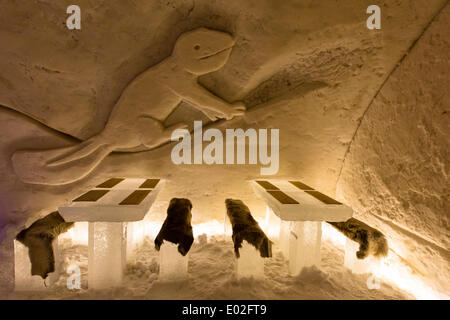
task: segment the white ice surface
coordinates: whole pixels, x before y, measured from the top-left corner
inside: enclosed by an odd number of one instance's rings
[[[168,241],[164,241],[160,248],[160,249],[159,281],[175,281],[186,280],[188,277],[188,267],[189,253],[185,256],[183,256],[179,253],[177,247],[179,246]]]
[[[306,221],[304,222],[298,221],[290,223],[289,246],[289,270],[292,275],[296,275],[300,273],[304,267],[316,266],[319,267],[321,260],[321,250],[322,222],[312,221]]]
[[[150,192],[140,204],[136,205],[119,205],[126,197],[136,190],[150,190],[148,189],[138,189],[139,185],[146,179],[126,179],[109,190],[106,194],[96,201],[72,201],[62,206],[60,206],[58,210],[63,218],[67,221],[76,222],[76,221],[103,222],[108,221],[113,222],[136,221],[142,220],[149,211],[155,200],[158,194],[163,187],[164,181],[160,180],[158,184]],[[106,188],[95,188],[94,190],[103,190]]]
[[[260,257],[260,252],[253,246],[244,240],[242,246],[239,250],[240,256],[236,262],[236,273],[238,278],[252,277],[256,279],[264,278],[264,264],[265,258]]]
[[[88,269],[89,267],[88,280],[90,289],[102,289],[120,286],[122,281],[125,264],[126,250],[126,235],[123,223],[97,222],[93,223],[89,223],[89,260]]]
[[[332,222],[345,221],[352,217],[353,209],[343,204],[325,204],[307,193],[295,187],[287,181],[279,180],[266,180],[273,184],[286,194],[298,202],[300,204],[282,204],[270,194],[262,187],[254,181],[251,182],[253,188],[257,196],[261,198],[274,212],[281,220],[290,221],[330,221]]]

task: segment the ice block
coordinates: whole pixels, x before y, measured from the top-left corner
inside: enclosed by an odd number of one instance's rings
[[[133,235],[134,227],[134,222],[127,222],[126,224],[125,222],[126,242],[126,263],[134,264],[136,261],[136,251],[138,247],[138,240],[137,242]]]
[[[279,238],[278,243],[281,252],[286,260],[289,260],[289,250],[290,228],[291,222],[287,221],[281,221],[280,226]]]
[[[280,229],[282,220],[277,216],[269,206],[266,206],[266,217],[265,217],[263,230],[267,235],[269,237],[277,242],[278,242],[280,233]]]
[[[259,251],[255,247],[244,240],[242,246],[239,250],[240,254],[240,258],[236,258],[236,274],[239,279],[246,277],[260,278],[264,278],[264,258],[262,258]]]
[[[118,222],[112,223],[99,222],[89,223],[89,244],[88,267],[88,283],[89,289],[103,289],[118,286],[120,286],[122,280],[124,267],[126,260],[126,231],[123,223]]]
[[[319,267],[321,259],[321,240],[322,230],[320,221],[299,221],[295,222],[292,222],[290,227],[289,242],[289,271],[291,275],[296,275],[300,273],[303,267],[307,267],[315,265]]]
[[[189,252],[186,256],[182,256],[178,251],[178,246],[175,244],[168,241],[164,241],[160,248],[159,254],[160,258],[159,275],[159,280],[164,281],[180,281],[188,279],[188,262]]]

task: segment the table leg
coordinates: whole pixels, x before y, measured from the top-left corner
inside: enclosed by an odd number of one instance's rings
[[[320,267],[321,255],[321,238],[322,234],[321,221],[293,221],[290,226],[289,243],[289,271],[291,275],[296,275],[300,273],[303,268],[315,265]]]
[[[135,223],[133,222],[128,222],[123,225],[125,225],[126,233],[126,263],[129,264],[135,264],[136,262],[136,251],[138,247],[138,243],[134,237],[135,227]]]
[[[189,252],[186,256],[182,256],[178,251],[177,245],[172,243],[168,241],[164,241],[160,248],[159,280],[166,281],[175,281],[186,280],[188,277],[188,260]]]
[[[89,289],[101,289],[118,286],[120,285],[122,281],[124,268],[126,263],[126,229],[124,229],[124,223],[120,222],[89,222],[89,245],[88,268],[88,281]]]
[[[289,254],[290,232],[290,228],[291,222],[289,221],[281,221],[280,225],[279,246],[281,251],[283,255],[286,260],[289,260]]]

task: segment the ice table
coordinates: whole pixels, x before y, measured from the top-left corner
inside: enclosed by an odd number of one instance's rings
[[[352,217],[353,209],[329,197],[299,181],[265,180],[255,180],[251,182],[255,193],[268,205],[268,220],[271,225],[276,224],[279,229],[278,244],[283,254],[289,261],[289,272],[293,275],[300,273],[303,267],[315,265],[319,266],[321,259],[321,252],[322,221],[329,221],[334,222],[345,221]]]
[[[124,267],[126,263],[127,246],[127,223],[142,220],[150,209],[163,185],[163,181],[159,179],[115,178],[111,178],[75,199],[71,202],[59,208],[60,215],[67,221],[74,222],[85,221],[89,222],[89,245],[88,266],[88,283],[90,289],[101,289],[121,285]]]

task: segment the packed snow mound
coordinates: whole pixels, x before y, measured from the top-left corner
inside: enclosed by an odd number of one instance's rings
[[[323,255],[321,268],[314,267],[306,268],[297,276],[290,276],[288,272],[288,263],[275,245],[274,248],[274,257],[265,260],[265,280],[249,278],[237,279],[234,272],[236,261],[231,240],[222,236],[217,236],[209,239],[195,242],[189,254],[189,277],[188,281],[172,282],[158,282],[159,260],[158,252],[154,248],[153,241],[147,238],[143,246],[138,249],[136,263],[128,265],[122,286],[114,289],[96,291],[87,289],[87,264],[88,247],[83,245],[73,245],[68,241],[62,243],[62,258],[64,262],[63,271],[70,265],[75,264],[81,268],[81,290],[70,290],[66,286],[68,274],[63,274],[54,288],[47,292],[21,293],[5,293],[3,298],[12,299],[413,299],[412,296],[383,282],[379,290],[370,290],[367,286],[368,275],[355,275],[343,266],[343,252],[329,242],[324,240],[322,249]]]

